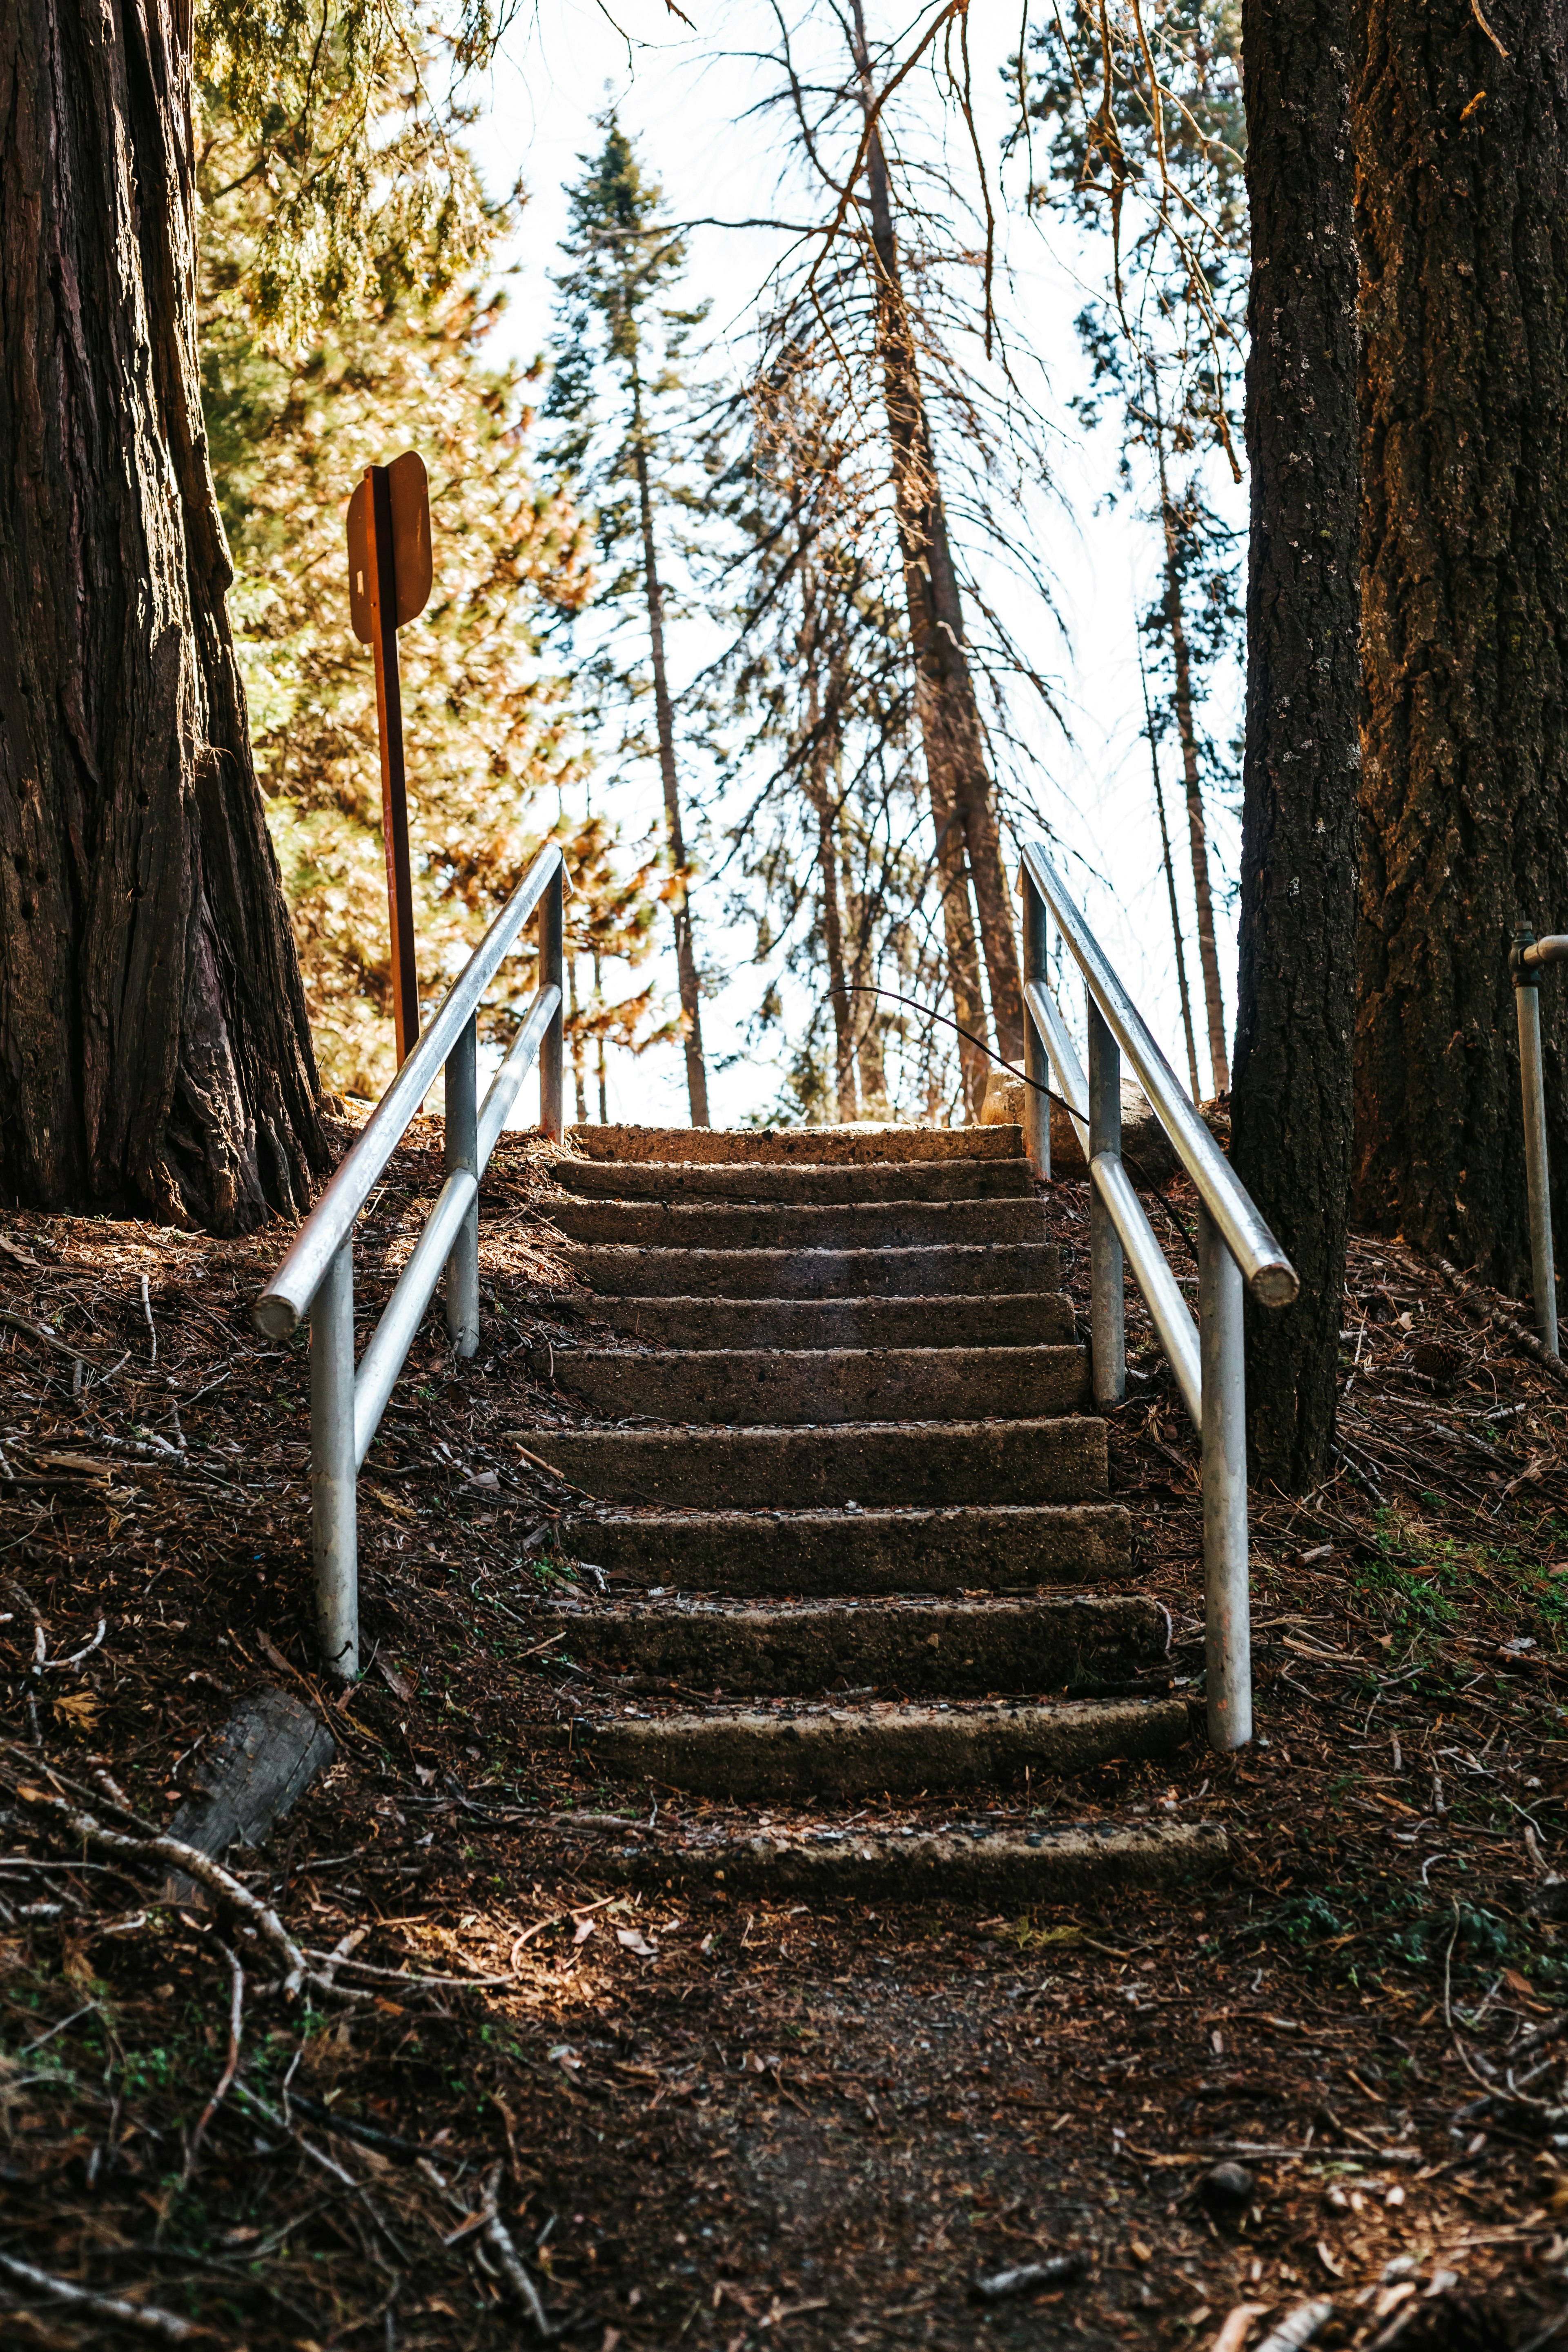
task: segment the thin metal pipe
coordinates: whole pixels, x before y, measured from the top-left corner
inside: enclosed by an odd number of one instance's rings
[[[1540,1016],[1539,964],[1531,962],[1531,948],[1554,942],[1531,942],[1528,931],[1517,933],[1514,971],[1520,1047],[1528,1200],[1535,1312],[1542,1344],[1555,1357],[1559,1349],[1548,1144]]]
[[[1049,1100],[1044,1090],[1049,1077],[1048,1053],[1035,1020],[1026,1023],[1025,1076],[1035,1083],[1024,1088],[1023,1121],[1025,1151],[1037,1179],[1049,1181],[1051,1172]],[[1031,982],[1045,983],[1047,947],[1046,907],[1037,888],[1026,870],[1023,878],[1023,981],[1026,991]]]
[[[1201,1381],[1197,1335],[1194,1319],[1121,1160],[1091,1161],[1089,1174],[1111,1217],[1194,1425],[1201,1427]],[[1086,1150],[1089,1139],[1087,1118],[1079,1116],[1079,1106],[1087,1111],[1087,1083],[1069,1037],[1048,990],[1037,982],[1026,982],[1025,999],[1031,1027],[1050,1040],[1047,1049],[1058,1090],[1069,1107],[1068,1115]]]
[[[1253,1296],[1267,1307],[1288,1306],[1300,1288],[1295,1269],[1219,1150],[1043,850],[1035,844],[1024,844],[1021,854],[1026,873],[1035,880],[1096,1005],[1131,1067],[1208,1211],[1218,1224]]]
[[[353,1225],[487,987],[523,925],[562,872],[561,852],[553,843],[542,851],[450,989],[254,1307],[253,1319],[264,1335],[287,1338],[309,1307],[331,1262],[351,1233]]]
[[[445,1163],[448,1176],[468,1172],[475,1178],[475,1191],[460,1223],[447,1263],[446,1315],[448,1334],[457,1354],[467,1359],[476,1352],[479,1338],[479,1223],[478,1196],[477,1017],[469,1016],[446,1064]]]
[[[1073,1043],[1049,991],[1038,982],[1028,982],[1024,992],[1026,1007],[1044,1039],[1056,1082],[1087,1160],[1089,1140],[1088,1112],[1088,1083]]]
[[[559,1012],[559,989],[543,987],[535,994],[522,1024],[485,1096],[478,1118],[478,1167],[483,1171],[509,1117],[545,1030]]]
[[[384,1408],[423,1316],[449,1258],[454,1241],[477,1201],[478,1184],[473,1171],[461,1168],[449,1176],[365,1349],[354,1386],[353,1421],[355,1469],[363,1465]]]
[[[1089,1175],[1117,1233],[1193,1423],[1201,1432],[1203,1417],[1199,1338],[1194,1318],[1122,1162],[1102,1154],[1090,1163]]]
[[[327,1671],[348,1681],[359,1673],[356,1462],[354,1452],[355,1387],[352,1243],[345,1242],[332,1257],[312,1300],[310,1334],[312,1535],[319,1646]]]
[[[540,986],[554,989],[558,1002],[540,1048],[541,1129],[550,1139],[560,1140],[563,1132],[563,1031],[564,1027],[563,884],[562,870],[558,867],[541,902],[539,939]]]
[[[1201,1433],[1205,1570],[1207,1719],[1210,1745],[1222,1754],[1243,1747],[1252,1736],[1248,1549],[1243,1318],[1244,1283],[1217,1221],[1201,1202],[1198,1210],[1200,1326],[1203,1413]]]
[[[1568,961],[1568,935],[1549,935],[1521,947],[1518,961],[1528,968],[1535,968]],[[1525,932],[1517,935],[1521,941],[1529,939],[1529,934]]]
[[[1100,1186],[1090,1191],[1089,1216],[1091,1378],[1095,1402],[1105,1409],[1121,1403],[1125,1392],[1125,1280],[1121,1244]],[[1121,1139],[1121,1055],[1111,1034],[1090,994],[1088,1003],[1089,1132],[1089,1163],[1104,1159],[1120,1164]]]

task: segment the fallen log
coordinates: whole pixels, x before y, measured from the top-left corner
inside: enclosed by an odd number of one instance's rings
[[[336,1758],[335,1743],[319,1716],[297,1696],[271,1685],[245,1698],[225,1724],[197,1780],[202,1794],[181,1804],[166,1833],[216,1861],[237,1842],[255,1848]],[[174,1872],[161,1891],[163,1900],[205,1904],[205,1893],[183,1873]]]

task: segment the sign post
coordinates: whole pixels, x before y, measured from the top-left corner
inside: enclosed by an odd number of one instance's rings
[[[351,497],[347,520],[352,623],[356,637],[373,647],[375,675],[397,1059],[400,1066],[418,1041],[419,1017],[412,901],[402,713],[396,631],[425,609],[433,578],[427,476],[419,454],[407,450],[388,467],[370,466]]]

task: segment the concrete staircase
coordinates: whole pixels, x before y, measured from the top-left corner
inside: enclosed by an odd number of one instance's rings
[[[604,1777],[743,1806],[899,1808],[949,1791],[975,1801],[1110,1763],[1170,1756],[1190,1739],[1188,1706],[1160,1671],[1169,1638],[1164,1612],[1137,1592],[1086,1591],[1129,1578],[1130,1515],[1108,1496],[1106,1425],[1089,1412],[1085,1360],[1017,1127],[963,1130],[891,1129],[739,1133],[577,1128],[552,1171],[564,1195],[550,1212],[600,1337],[553,1356],[553,1381],[581,1423],[531,1434],[531,1446],[584,1496],[561,1527],[564,1549],[597,1569],[615,1598],[582,1607],[571,1651],[595,1679],[574,1738]],[[994,1899],[1193,1875],[1223,1859],[1224,1839],[1199,1827],[1025,1816],[1025,1825],[961,1837],[894,1820],[879,1830],[747,1832],[744,1820],[682,1858],[735,1885],[815,1886],[838,1867],[867,1894],[952,1887]]]

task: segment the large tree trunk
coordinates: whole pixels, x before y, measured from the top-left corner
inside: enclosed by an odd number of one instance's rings
[[[1568,929],[1566,649],[1568,646],[1568,30],[1563,6],[1538,0],[1372,0],[1355,125],[1363,281],[1364,739],[1361,968],[1355,1044],[1355,1204],[1362,1218],[1513,1287],[1527,1264],[1521,1120],[1510,942],[1514,925]],[[1560,1179],[1568,1166],[1568,1029],[1561,980],[1541,988],[1552,1154]]]
[[[1353,20],[1351,0],[1244,0],[1243,22],[1252,252],[1246,429],[1252,479],[1237,1035],[1232,1093],[1232,1162],[1300,1274],[1300,1299],[1282,1312],[1248,1308],[1247,1371],[1251,1461],[1257,1475],[1297,1492],[1328,1469],[1333,1438],[1351,1150],[1350,1036],[1355,971],[1355,782],[1358,753],[1356,295],[1349,110]]]
[[[16,0],[0,22],[0,446],[6,457],[0,495],[0,1192],[43,1208],[132,1205],[160,1219],[232,1232],[303,1205],[326,1159],[302,985],[250,755],[245,706],[224,602],[232,573],[208,467],[195,341],[195,238],[189,11],[163,0],[87,7],[78,0]]]
[[[935,821],[942,834],[943,806],[957,813],[973,885],[997,1045],[1004,1056],[1017,1064],[1025,1054],[1021,984],[993,781],[988,771],[976,698],[965,650],[963,612],[921,380],[919,358],[903,289],[886,163],[879,133],[873,124],[868,142],[867,171],[876,281],[877,333],[892,454],[894,493],[916,679],[916,698]],[[874,103],[862,6],[854,0],[854,56],[868,118]],[[944,889],[951,895],[950,861],[943,865]]]
[[[662,584],[658,567],[650,479],[644,433],[640,383],[634,378],[634,437],[658,738],[670,854],[679,882],[672,907],[690,1119],[694,1129],[710,1127],[706,1069],[701,1033],[700,985],[689,904],[686,887],[686,857],[664,640]]]

